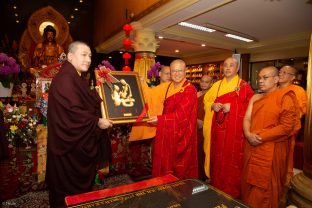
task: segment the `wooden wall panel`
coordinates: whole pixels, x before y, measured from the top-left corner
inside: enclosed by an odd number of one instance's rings
[[[127,23],[138,18],[142,18],[146,13],[155,7],[158,7],[169,1],[167,0],[118,0],[110,1],[96,0],[94,7],[94,21],[93,44],[96,46],[122,30],[122,26]],[[131,17],[131,13],[135,14]]]

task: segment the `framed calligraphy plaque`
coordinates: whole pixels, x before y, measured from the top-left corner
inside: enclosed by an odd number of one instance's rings
[[[96,87],[99,94],[103,101],[101,107],[102,117],[112,120],[114,124],[127,123],[145,121],[149,118],[145,104],[144,96],[143,95],[140,81],[136,72],[110,71],[105,74],[100,76],[99,70],[95,70],[95,73],[97,80],[102,80],[100,84]]]

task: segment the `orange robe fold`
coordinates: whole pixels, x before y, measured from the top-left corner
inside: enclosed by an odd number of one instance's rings
[[[297,100],[297,104],[295,105],[299,107],[298,108],[297,114],[299,118],[298,122],[296,123],[295,128],[289,140],[289,146],[288,165],[288,172],[286,184],[288,187],[291,177],[293,176],[294,158],[294,152],[295,144],[298,133],[298,132],[301,128],[301,122],[300,120],[302,116],[306,114],[307,108],[307,95],[305,90],[301,87],[297,85],[292,84],[285,88],[280,89],[283,90],[291,90],[295,93]]]
[[[258,207],[273,208],[278,207],[278,203],[285,183],[287,171],[287,156],[289,152],[289,136],[293,131],[298,118],[297,114],[295,94],[291,91],[281,90],[277,90],[266,95],[254,102],[251,117],[251,121],[250,132],[258,134],[262,139],[263,143],[257,146],[251,146],[247,141],[245,145],[243,174],[242,181],[242,200],[253,207],[258,208]]]

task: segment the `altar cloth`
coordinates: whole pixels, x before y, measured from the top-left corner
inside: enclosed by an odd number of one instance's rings
[[[158,177],[142,181],[136,182],[132,184],[129,184],[111,188],[95,191],[85,193],[76,195],[70,196],[65,197],[65,201],[67,206],[70,206],[92,201],[99,199],[117,195],[138,190],[140,190],[154,186],[160,185],[172,182],[177,180],[179,179],[172,175],[165,175],[167,176]]]

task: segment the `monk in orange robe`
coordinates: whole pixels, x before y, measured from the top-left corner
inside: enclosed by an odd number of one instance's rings
[[[306,114],[307,108],[307,95],[305,91],[302,87],[293,84],[293,82],[296,77],[297,71],[294,67],[290,66],[284,66],[280,69],[279,74],[279,88],[283,90],[292,90],[295,94],[298,102],[299,110],[298,115],[301,120],[302,116]],[[293,175],[293,158],[295,142],[298,132],[299,131],[301,127],[301,123],[297,122],[296,126],[292,135],[289,141],[290,149],[288,158],[289,158],[288,170],[288,174],[287,178],[286,185],[289,185],[290,179]]]
[[[244,119],[244,132],[248,142],[245,143],[244,160],[244,164],[242,180],[242,200],[253,207],[258,208],[262,207],[269,208],[274,208],[279,206],[279,201],[283,193],[283,188],[286,180],[287,170],[287,156],[289,152],[288,138],[293,131],[298,118],[296,106],[296,98],[294,92],[290,90],[278,90],[278,71],[274,66],[263,68],[259,73],[258,78],[259,88],[264,93],[254,95],[250,101]]]
[[[150,118],[149,123],[156,125],[157,129],[153,152],[153,157],[152,176],[155,177],[162,176],[168,174],[172,174],[181,179],[198,177],[197,152],[197,100],[196,89],[191,83],[186,80],[186,63],[182,60],[178,59],[173,61],[170,65],[172,82],[161,84],[154,88],[148,88],[143,82],[143,89],[144,93],[154,94],[154,92],[158,91],[157,96],[153,96],[151,100],[155,99],[159,102],[164,103],[163,113]],[[152,103],[148,103],[149,109],[153,109],[154,107]]]
[[[155,125],[150,124],[146,122],[142,122],[140,123],[134,123],[131,130],[129,137],[129,141],[133,141],[149,139],[154,138],[156,134],[156,129]],[[144,97],[146,102],[151,104],[154,108],[149,109],[149,116],[154,116],[162,114],[163,108],[163,102],[160,101],[163,100],[163,95],[158,92],[162,92],[162,90],[154,90],[153,93],[144,93],[143,91]],[[159,72],[159,76],[160,84],[171,81],[170,72],[170,67],[168,66],[162,66],[161,70]],[[149,92],[147,88],[146,92]]]

